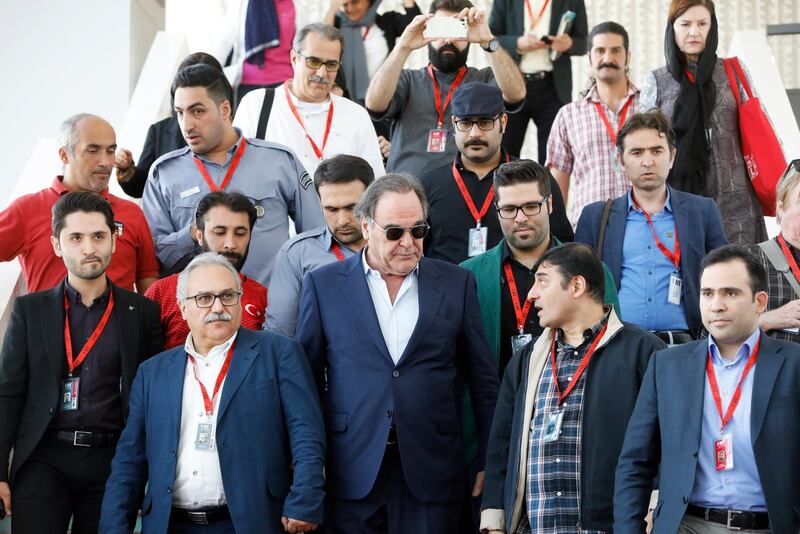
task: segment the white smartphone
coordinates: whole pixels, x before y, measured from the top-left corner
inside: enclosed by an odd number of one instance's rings
[[[466,19],[460,19],[452,17],[436,16],[427,21],[423,34],[424,38],[449,39],[467,39],[467,23]]]

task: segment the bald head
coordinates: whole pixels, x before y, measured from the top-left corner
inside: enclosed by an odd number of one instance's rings
[[[116,138],[114,130],[110,123],[99,116],[82,113],[69,118],[62,123],[59,133],[59,156],[64,166],[64,185],[69,189],[75,191],[83,191],[99,193],[107,188],[115,160]]]

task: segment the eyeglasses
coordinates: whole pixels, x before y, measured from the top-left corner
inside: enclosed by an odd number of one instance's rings
[[[500,218],[505,219],[515,219],[520,210],[525,216],[534,216],[540,214],[542,210],[542,206],[546,203],[549,195],[544,197],[541,201],[535,202],[531,202],[522,206],[508,206],[498,207],[496,210]]]
[[[499,116],[492,118],[486,118],[477,120],[459,119],[455,119],[455,125],[457,130],[463,132],[468,132],[472,129],[473,125],[477,124],[479,129],[483,131],[491,131],[494,127],[494,123],[501,117]]]
[[[234,291],[226,291],[220,294],[202,293],[192,296],[190,296],[185,300],[194,299],[197,307],[200,308],[211,308],[216,300],[218,298],[223,306],[232,306],[238,304],[241,293]]]
[[[313,70],[318,70],[324,64],[326,71],[331,72],[336,72],[340,67],[341,63],[335,60],[331,60],[325,61],[319,58],[306,56],[299,51],[295,50],[296,53],[304,59],[307,67]]]
[[[408,228],[396,226],[389,226],[385,228],[380,225],[372,219],[370,219],[372,223],[384,232],[388,241],[399,241],[407,230],[413,239],[422,239],[426,237],[430,228],[430,226],[426,223],[418,224]]]

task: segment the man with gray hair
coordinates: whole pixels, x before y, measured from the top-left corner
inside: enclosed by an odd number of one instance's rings
[[[390,174],[370,184],[355,209],[367,246],[359,255],[309,271],[303,282],[296,334],[310,361],[324,409],[328,442],[326,532],[450,533],[458,523],[467,482],[461,435],[461,403],[465,385],[470,388],[478,429],[480,466],[485,456],[487,438],[499,384],[484,334],[473,273],[443,262],[422,257],[422,242],[428,231],[426,197],[420,184],[414,177]],[[480,494],[484,477],[480,474],[471,492]]]
[[[70,117],[63,122],[59,131],[59,157],[63,164],[63,175],[56,177],[48,188],[18,198],[0,213],[0,261],[10,261],[19,258],[28,291],[32,292],[51,288],[60,283],[68,272],[61,260],[54,255],[50,239],[50,227],[51,209],[59,198],[70,191],[93,192],[102,195],[112,206],[117,233],[116,249],[107,270],[109,278],[118,286],[130,290],[137,289],[141,294],[157,279],[159,268],[148,224],[140,208],[134,203],[109,194],[108,185],[115,160],[116,139],[113,127],[105,120],[95,115],[80,113]]]
[[[195,257],[178,277],[176,296],[190,332],[184,345],[162,353],[141,367],[132,388],[128,421],[118,444],[104,498],[100,526],[100,532],[131,532],[141,508],[143,532],[224,532],[251,533],[308,532],[321,523],[324,494],[324,427],[311,371],[298,343],[286,337],[241,327],[241,280],[236,269],[221,254],[205,253]]]
[[[341,64],[343,41],[341,31],[333,26],[321,23],[312,23],[297,31],[290,55],[294,77],[278,87],[252,91],[243,98],[237,110],[234,125],[240,128],[245,136],[258,138],[286,145],[296,153],[307,171],[312,175],[322,160],[337,154],[357,155],[369,162],[376,177],[384,174],[383,160],[374,127],[366,109],[347,99],[330,93]]]

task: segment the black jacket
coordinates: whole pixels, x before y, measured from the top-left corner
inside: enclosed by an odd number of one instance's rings
[[[19,297],[15,300],[0,354],[0,480],[13,482],[14,476],[42,438],[59,407],[61,381],[66,359],[63,331],[65,320],[64,297],[64,281],[53,288]],[[123,413],[127,413],[130,388],[140,362],[163,350],[159,305],[143,296],[112,285],[121,359],[121,392]],[[8,459],[13,447],[14,454],[9,472]]]
[[[161,156],[174,150],[185,147],[186,143],[183,137],[177,120],[173,115],[150,125],[148,130],[142,152],[136,165],[133,177],[127,182],[120,182],[120,186],[126,194],[134,198],[141,198],[142,196],[151,165]]]

